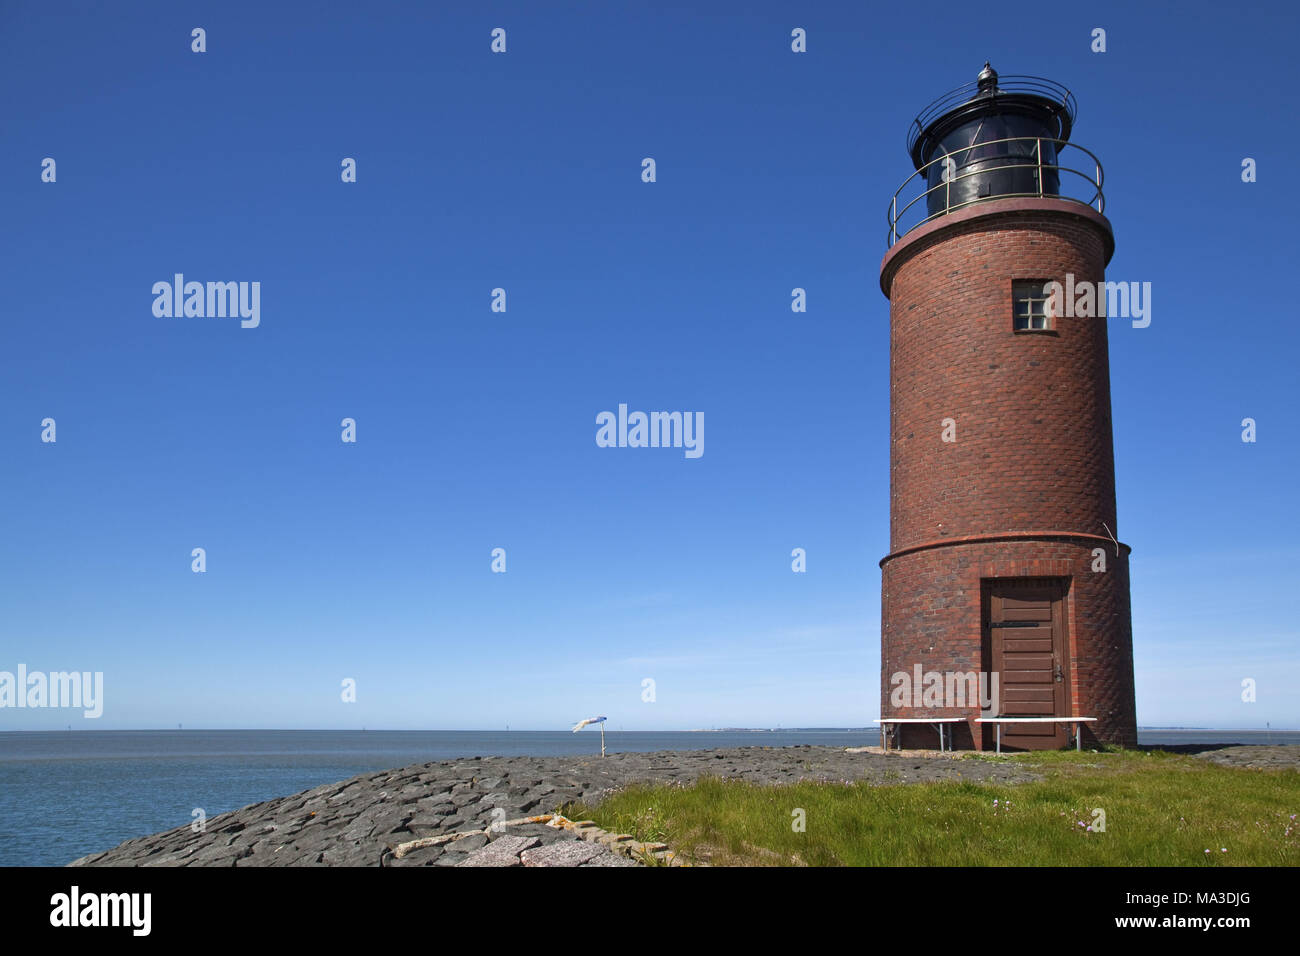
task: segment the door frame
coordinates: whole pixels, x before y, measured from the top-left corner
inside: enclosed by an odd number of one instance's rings
[[[995,599],[1013,595],[1018,591],[1047,590],[1051,592],[1052,653],[1055,665],[1060,668],[1061,679],[1055,682],[1054,717],[1073,717],[1073,681],[1070,663],[1070,646],[1068,603],[1073,580],[1068,577],[1014,576],[981,578],[981,658],[987,672],[994,673],[1000,645],[995,645],[994,630],[999,632],[999,637],[1009,629],[992,627]],[[1070,743],[1070,725],[1063,721],[1055,725],[1055,734],[1028,736],[1009,733],[1012,724],[1002,724],[1002,749],[1060,749]],[[983,748],[992,750],[996,737],[996,725],[983,725]],[[1006,691],[999,673],[999,698]]]

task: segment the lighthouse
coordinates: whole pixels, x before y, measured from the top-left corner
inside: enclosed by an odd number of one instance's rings
[[[1101,162],[1070,139],[1078,112],[1074,96],[1060,84],[1034,76],[1000,76],[987,62],[974,81],[943,96],[915,117],[906,144],[915,172],[890,200],[888,246],[880,267],[880,285],[890,304],[890,544],[882,568],[881,645],[882,720],[894,745],[919,748],[1052,749],[1068,745],[1136,744],[1128,545],[1121,540],[1116,508],[1107,319],[1062,308],[1060,287],[1102,289],[1115,238],[1105,211]]]

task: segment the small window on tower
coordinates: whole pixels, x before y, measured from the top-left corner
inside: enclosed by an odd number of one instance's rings
[[[1050,330],[1052,326],[1049,304],[1049,294],[1046,290],[1049,285],[1049,280],[1026,280],[1013,282],[1014,322],[1014,330],[1019,331]]]

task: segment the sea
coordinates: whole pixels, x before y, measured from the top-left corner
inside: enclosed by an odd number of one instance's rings
[[[111,848],[126,840],[190,824],[198,808],[206,817],[365,773],[427,762],[484,756],[561,756],[599,753],[600,735],[594,727],[580,731],[363,731],[221,730],[0,732],[0,866],[59,866],[85,855]],[[742,730],[651,732],[605,731],[607,752],[643,752],[741,747],[808,745],[842,747],[879,745],[879,729]],[[1300,745],[1300,731],[1139,730],[1142,745],[1230,744],[1235,743]]]

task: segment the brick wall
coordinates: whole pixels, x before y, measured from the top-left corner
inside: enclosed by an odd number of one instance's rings
[[[1119,535],[1116,511],[1106,318],[1059,318],[1051,332],[1014,332],[1012,284],[1016,280],[1101,281],[1113,246],[1108,223],[1096,213],[1058,200],[995,201],[942,219],[903,238],[882,264],[882,284],[891,302],[891,555],[882,562],[882,691],[885,716],[908,716],[889,707],[889,675],[921,662],[927,670],[988,670],[981,656],[981,580],[996,577],[1050,576],[1068,579],[1071,713],[1099,717],[1084,737],[1131,745],[1136,742],[1127,548],[1117,556],[1109,534]],[[905,728],[903,742],[935,747],[938,738],[928,726]],[[955,739],[958,746],[981,746],[980,736],[961,723]],[[1107,549],[1107,571],[1091,571],[1095,547]],[[956,442],[942,441],[943,419],[954,420]]]
[[[1051,539],[1001,540],[926,548],[884,560],[882,572],[882,717],[954,716],[977,718],[978,706],[943,708],[894,707],[890,703],[891,675],[922,665],[923,671],[963,672],[992,670],[983,627],[981,587],[984,582],[1010,578],[1049,577],[1066,580],[1066,678],[1072,714],[1099,718],[1084,729],[1083,745],[1098,741],[1135,746],[1136,734],[1127,548],[1121,547],[1119,557],[1108,541],[1106,571],[1093,571],[1095,540]],[[993,744],[991,729],[983,740],[974,723],[953,724],[955,747],[982,749]],[[936,748],[938,734],[928,725],[903,726],[902,746]]]

